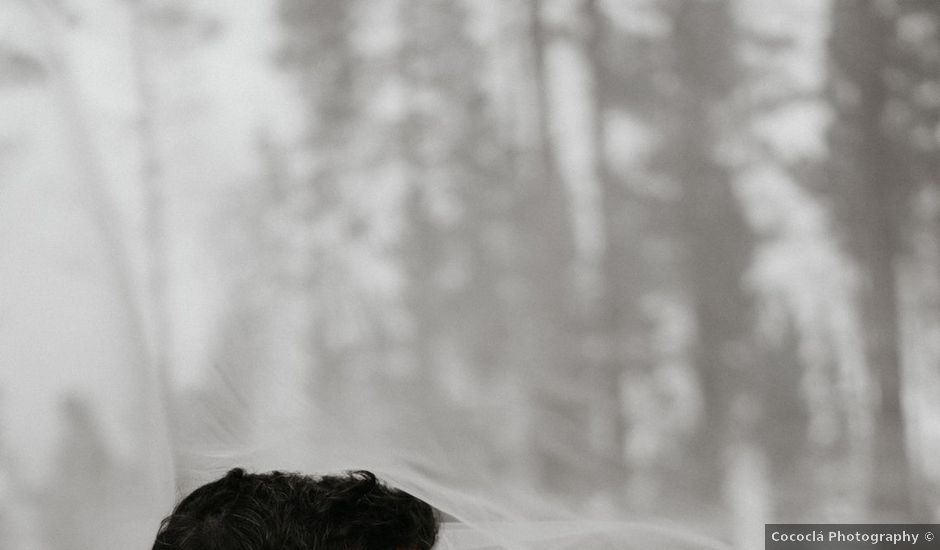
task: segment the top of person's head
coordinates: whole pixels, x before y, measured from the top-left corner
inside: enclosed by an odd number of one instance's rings
[[[199,487],[179,503],[161,525],[152,550],[429,550],[435,542],[440,521],[431,506],[406,492],[387,486],[368,471],[349,472],[344,475],[318,477],[278,472],[250,474],[237,467],[220,479]]]

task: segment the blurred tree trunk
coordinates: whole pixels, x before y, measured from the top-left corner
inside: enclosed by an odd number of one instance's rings
[[[886,112],[891,96],[886,80],[891,65],[894,22],[886,7],[876,2],[843,1],[836,2],[830,44],[831,68],[831,97],[838,115],[829,139],[832,145],[832,177],[842,223],[862,276],[859,292],[864,325],[866,359],[879,390],[875,419],[874,453],[875,461],[873,504],[877,513],[898,513],[905,517],[912,511],[909,496],[909,467],[902,396],[897,291],[897,262],[903,246],[901,220],[905,215],[908,182],[905,167],[899,164],[897,146],[886,133]]]
[[[543,23],[540,0],[530,0],[526,5],[527,13],[529,68],[532,87],[527,109],[516,119],[530,143],[519,143],[515,152],[517,192],[514,205],[518,236],[517,257],[522,311],[518,312],[519,358],[534,412],[527,430],[528,441],[532,455],[531,473],[535,481],[547,489],[574,495],[583,488],[584,464],[578,461],[586,447],[586,397],[577,361],[576,325],[573,317],[571,298],[571,273],[573,266],[573,240],[568,199],[558,166],[550,130],[550,80],[545,61],[548,39]]]
[[[930,466],[938,449],[925,441],[930,441],[929,431],[934,422],[931,411],[934,407],[937,384],[936,372],[937,356],[934,335],[940,318],[940,262],[938,258],[938,246],[940,210],[937,199],[940,195],[940,143],[935,136],[940,120],[940,91],[937,87],[940,76],[936,53],[940,47],[940,2],[899,2],[893,14],[894,50],[891,55],[892,69],[886,84],[893,96],[884,125],[889,136],[897,143],[895,164],[905,169],[900,182],[906,194],[902,200],[903,259],[895,264],[898,281],[900,340],[902,371],[900,388],[908,436],[907,447],[910,478],[908,482],[914,518],[930,518],[937,503],[937,489],[940,485],[940,476]]]
[[[325,0],[281,0],[279,6],[284,35],[280,50],[280,62],[295,73],[307,120],[305,145],[307,157],[314,160],[303,184],[292,189],[291,199],[295,205],[295,221],[309,237],[305,249],[292,251],[304,261],[297,274],[298,292],[304,296],[308,328],[303,344],[312,367],[314,393],[320,399],[327,403],[343,393],[350,358],[336,347],[337,334],[343,331],[349,321],[343,315],[354,305],[349,303],[348,278],[340,245],[353,240],[361,229],[361,221],[345,202],[343,186],[347,166],[359,96],[356,86],[357,61],[352,40],[356,3]]]
[[[401,250],[406,282],[405,299],[413,325],[411,344],[419,373],[409,384],[427,400],[429,386],[439,388],[441,402],[450,407],[450,422],[462,413],[481,405],[486,387],[495,383],[503,365],[507,325],[498,289],[506,274],[492,236],[505,221],[505,179],[498,176],[503,163],[492,142],[496,139],[490,103],[481,86],[481,48],[469,37],[467,8],[459,2],[428,3],[422,0],[404,0],[399,6],[404,38],[399,55],[399,72],[403,81],[404,114],[397,140],[407,189],[404,204],[405,230]],[[447,397],[457,395],[459,403]]]
[[[612,473],[614,486],[621,486],[625,480],[625,443],[627,428],[621,389],[626,371],[645,373],[652,369],[651,330],[642,308],[643,294],[648,288],[644,267],[647,263],[642,250],[643,213],[638,198],[630,196],[628,185],[611,167],[608,156],[608,119],[614,107],[611,95],[617,84],[609,65],[619,59],[611,49],[609,24],[598,0],[588,0],[582,5],[588,29],[584,45],[592,86],[591,109],[594,170],[599,188],[599,203],[603,241],[599,261],[599,292],[590,310],[589,330],[598,337],[598,357],[593,384],[597,398],[594,402],[603,425],[600,431],[602,455],[609,464],[608,472]]]
[[[678,100],[674,168],[681,190],[679,210],[697,337],[694,359],[699,370],[703,407],[701,424],[697,431],[696,460],[700,469],[699,486],[712,498],[720,494],[726,468],[725,461],[750,440],[758,415],[759,399],[750,393],[757,375],[752,338],[752,303],[743,286],[743,277],[749,265],[753,240],[731,185],[732,174],[719,158],[718,147],[723,141],[731,93],[736,83],[733,42],[734,26],[728,2],[717,0],[710,2],[683,2],[676,6],[674,34],[676,57],[676,74],[681,84]]]
[[[443,44],[430,44],[428,33],[435,31],[422,25],[427,19],[429,7],[420,2],[403,0],[400,7],[403,41],[398,62],[403,85],[404,115],[400,130],[399,146],[402,158],[406,192],[403,208],[406,226],[403,242],[402,259],[408,284],[406,301],[413,324],[411,344],[420,379],[427,381],[434,374],[435,350],[441,320],[436,306],[440,304],[437,277],[441,262],[441,238],[443,230],[434,224],[429,211],[429,187],[433,182],[429,181],[425,142],[435,138],[443,139],[447,137],[425,135],[433,132],[418,99],[432,90],[427,73],[438,68],[428,60],[430,48],[443,47]]]

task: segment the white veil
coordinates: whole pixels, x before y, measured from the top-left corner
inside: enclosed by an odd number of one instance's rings
[[[127,53],[109,44],[128,40],[119,26],[93,38],[65,30],[57,3],[3,0],[2,37],[4,71],[9,73],[0,108],[0,385],[0,545],[25,550],[121,550],[150,548],[159,522],[180,495],[238,465],[257,472],[275,469],[319,473],[365,468],[430,503],[446,516],[438,547],[446,550],[583,549],[621,549],[700,550],[726,548],[721,543],[678,527],[654,521],[635,522],[614,513],[598,520],[568,511],[563,494],[551,497],[517,487],[502,487],[473,448],[486,423],[476,425],[477,433],[441,424],[433,407],[420,400],[421,387],[350,389],[323,404],[298,385],[277,360],[259,360],[254,371],[237,374],[211,364],[197,384],[182,384],[159,374],[150,351],[144,260],[129,243],[145,231],[144,221],[130,209],[112,207],[143,200],[128,182],[138,181],[140,161],[129,121],[136,105],[98,98],[100,87],[122,87],[121,61]],[[78,72],[74,57],[91,50],[101,63]],[[520,411],[475,411],[471,405],[467,414],[507,420]],[[235,340],[260,336],[246,325],[229,337]],[[116,4],[111,23],[126,22]],[[369,399],[382,400],[382,407],[361,407]]]

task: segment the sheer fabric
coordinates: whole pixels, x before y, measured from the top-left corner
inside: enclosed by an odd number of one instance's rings
[[[674,526],[617,519],[589,520],[567,511],[563,498],[501,486],[474,450],[474,440],[486,436],[485,422],[474,434],[441,422],[419,387],[380,388],[365,383],[333,393],[298,386],[295,373],[276,357],[258,361],[249,372],[233,373],[220,365],[209,365],[195,384],[156,369],[145,297],[146,265],[133,241],[147,228],[134,207],[143,199],[132,190],[141,170],[130,76],[127,21],[120,3],[107,4],[89,31],[74,30],[52,4],[6,0],[0,20],[4,41],[23,59],[6,65],[18,75],[3,91],[0,132],[0,398],[0,540],[7,548],[123,550],[150,547],[159,522],[180,495],[238,465],[257,472],[275,469],[317,473],[365,468],[436,506],[446,517],[438,547],[449,550],[720,549],[723,544]],[[509,394],[504,420],[526,416],[525,406]],[[235,330],[234,340],[257,337],[252,326]],[[490,414],[469,406],[469,416]]]

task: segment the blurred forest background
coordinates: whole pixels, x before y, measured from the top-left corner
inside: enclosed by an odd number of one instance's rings
[[[64,150],[34,137],[69,109],[85,109],[86,123],[77,156],[97,156],[98,186],[118,208],[111,229],[128,242],[127,269],[164,382],[174,388],[176,413],[199,415],[226,377],[251,381],[243,410],[245,421],[276,394],[253,374],[261,364],[295,380],[296,390],[366,421],[425,430],[400,403],[419,404],[444,429],[467,439],[466,452],[501,484],[535,487],[590,516],[662,517],[756,549],[766,521],[940,520],[940,28],[940,2],[928,0],[345,0],[5,2],[0,47],[0,203],[7,214]],[[18,501],[41,501],[38,523],[71,516],[81,487],[70,488],[115,459],[89,401],[73,374],[51,386],[65,408],[29,417],[32,428],[67,422],[66,432],[44,443],[49,459],[21,456],[25,430],[0,431],[0,535],[29,538],[16,526]],[[0,389],[0,425],[15,426],[26,398]],[[33,223],[55,226],[55,211],[36,207]],[[74,537],[45,540],[47,549],[76,549]],[[0,347],[6,377],[19,367]],[[209,437],[188,424],[179,437]],[[35,192],[54,204],[54,185]],[[67,105],[50,116],[47,102]]]

